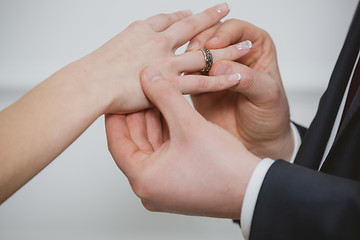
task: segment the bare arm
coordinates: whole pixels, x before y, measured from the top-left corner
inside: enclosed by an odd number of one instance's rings
[[[143,21],[137,21],[104,45],[90,54],[70,64],[57,72],[41,83],[12,105],[0,112],[0,204],[4,201],[52,161],[74,141],[94,121],[104,113],[127,113],[147,108],[152,106],[142,91],[139,76],[142,69],[151,63],[156,66],[184,93],[208,92],[235,86],[238,81],[229,81],[227,76],[219,77],[193,76],[182,77],[181,72],[199,70],[203,67],[203,57],[201,52],[186,53],[179,56],[175,56],[175,50],[200,32],[214,25],[229,12],[228,5],[221,4],[194,15],[187,11],[179,12],[172,14],[160,14]],[[218,51],[218,57],[225,58],[224,52]]]
[[[82,63],[75,63],[64,68],[53,75],[26,94],[26,95],[0,113],[0,202],[2,202],[45,167],[63,151],[68,146],[95,120],[101,115],[107,105],[109,105],[109,99],[98,99],[101,97],[95,86],[87,81],[85,74],[79,69],[82,69],[74,66]]]

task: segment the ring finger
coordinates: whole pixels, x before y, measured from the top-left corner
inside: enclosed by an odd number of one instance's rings
[[[186,72],[195,72],[200,71],[204,69],[205,63],[205,59],[204,55],[200,49],[196,51],[192,51],[176,56],[175,64],[178,68],[179,73]],[[216,62],[220,60],[236,60],[245,55],[249,52],[253,44],[249,41],[243,41],[245,42],[238,43],[222,49],[218,49],[210,50],[213,58],[213,62]]]

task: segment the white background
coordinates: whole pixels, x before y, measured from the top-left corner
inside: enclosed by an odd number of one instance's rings
[[[133,193],[126,179],[117,168],[107,150],[103,119],[100,118],[72,145],[49,166],[14,195],[0,206],[0,239],[178,239],[240,239],[240,230],[228,220],[171,215],[147,212]],[[4,108],[55,71],[68,63],[85,55],[103,44],[135,20],[146,18],[157,13],[189,9],[197,12],[220,2],[212,0],[187,0],[177,1],[153,0],[149,1],[141,0],[124,1],[108,0],[89,1],[85,0],[39,1],[0,0],[0,109]],[[357,2],[356,0],[305,0],[301,1],[285,0],[256,0],[250,1],[230,0],[231,12],[227,18],[238,18],[251,22],[268,31],[273,38],[277,47],[279,62],[284,84],[289,98],[293,120],[305,125],[309,124],[315,112],[319,97],[325,88],[343,42]]]

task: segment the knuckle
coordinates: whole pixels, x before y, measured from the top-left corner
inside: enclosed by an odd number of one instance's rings
[[[247,90],[253,87],[255,83],[256,79],[255,78],[255,73],[249,69],[243,69],[241,72],[241,82],[240,80],[241,87],[242,89]]]
[[[169,23],[167,22],[172,22],[172,15],[171,14],[167,14],[163,13],[158,15],[162,20],[163,21]]]
[[[158,33],[159,34],[154,34],[151,39],[150,42],[150,43],[156,45],[154,46],[159,45],[163,47],[168,48],[170,45],[170,41],[168,37],[164,34]]]
[[[282,97],[282,88],[280,87],[276,84],[272,84],[267,88],[267,92],[269,99],[277,101],[276,100]]]
[[[135,21],[129,25],[129,28],[135,29],[138,28],[142,28],[146,26],[148,24],[143,20],[137,20]]]
[[[183,14],[185,13],[179,12],[177,12],[172,15],[172,16],[176,18],[177,19],[181,19],[187,16]]]
[[[188,32],[194,32],[196,31],[198,27],[198,23],[194,20],[196,19],[191,18],[187,18],[183,20],[184,25],[184,27],[185,25],[188,30]]]
[[[217,82],[217,88],[219,89],[223,89],[227,87],[230,82],[226,79],[222,78],[219,78]]]
[[[209,85],[209,83],[208,79],[202,77],[201,79],[200,77],[197,83],[197,87],[200,89],[204,90],[208,89]]]
[[[171,77],[167,78],[168,83],[169,82],[176,87],[179,87],[181,84],[182,83],[180,78],[178,77]],[[177,66],[174,64],[175,65],[171,64],[170,63],[170,67],[173,67],[171,68],[176,69]]]
[[[161,13],[157,15],[157,17],[162,18],[167,18],[167,14],[163,13]]]
[[[234,18],[229,18],[231,19],[226,20],[224,23],[232,25],[236,25],[240,23],[242,21]]]
[[[233,60],[235,56],[234,49],[235,48],[229,47],[228,47],[224,49],[224,58],[231,60]]]

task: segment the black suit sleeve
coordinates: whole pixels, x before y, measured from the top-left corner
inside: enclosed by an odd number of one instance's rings
[[[355,181],[344,179],[319,172],[278,160],[270,168],[265,178],[258,197],[253,218],[250,235],[250,240],[269,240],[274,239],[279,240],[283,239],[292,240],[351,239],[360,239],[360,183]]]

